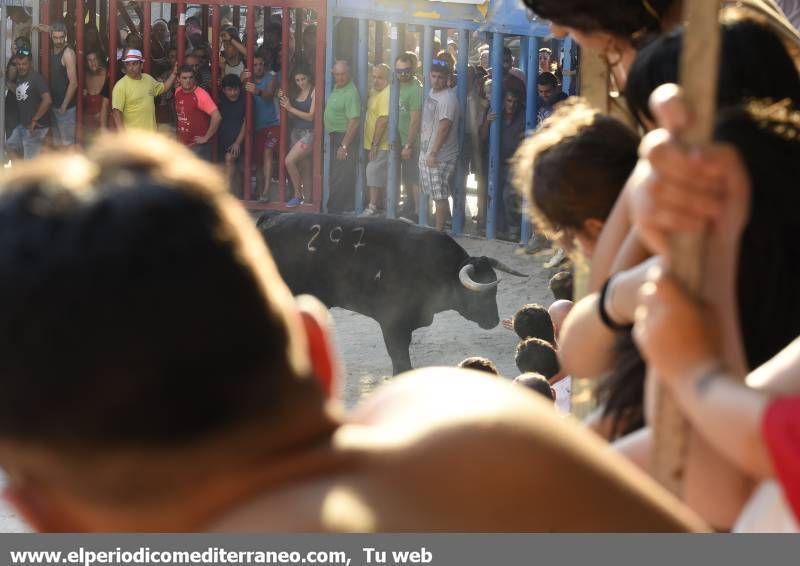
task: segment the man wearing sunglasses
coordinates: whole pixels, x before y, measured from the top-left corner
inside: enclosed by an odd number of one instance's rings
[[[399,109],[398,132],[400,137],[401,153],[401,174],[402,184],[405,192],[404,213],[402,217],[417,222],[419,186],[419,136],[421,119],[422,97],[423,86],[414,74],[417,66],[417,56],[412,52],[406,52],[399,55],[395,62],[395,71],[399,84]]]
[[[58,135],[56,137],[62,147],[75,144],[76,114],[76,95],[78,88],[78,81],[75,51],[67,43],[67,30],[63,21],[56,21],[50,28],[50,35],[53,45],[53,51],[50,56],[50,64],[49,87],[53,102],[53,112]]]
[[[443,231],[447,220],[450,216],[449,195],[449,183],[454,171],[459,151],[458,132],[459,109],[457,97],[448,86],[452,71],[450,63],[444,59],[433,59],[430,74],[432,88],[425,99],[421,124],[421,135],[419,165],[420,185],[422,191],[433,199],[436,205],[435,224],[437,230]]]
[[[50,126],[48,114],[52,103],[52,99],[46,82],[40,74],[32,69],[31,52],[29,48],[23,47],[18,50],[16,55],[17,71],[15,94],[19,124],[15,127],[7,141],[8,148],[17,156],[22,155],[24,159],[32,159],[37,156],[40,151]]]
[[[147,130],[153,132],[157,130],[154,97],[172,89],[177,76],[177,62],[172,72],[163,83],[142,72],[143,59],[141,51],[137,49],[129,49],[123,59],[125,76],[115,84],[112,94],[112,115],[117,129],[130,128]]]

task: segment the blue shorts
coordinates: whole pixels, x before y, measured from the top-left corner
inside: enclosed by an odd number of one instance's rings
[[[35,158],[39,154],[49,129],[48,127],[37,127],[31,132],[23,125],[16,126],[7,140],[6,145],[27,160]]]

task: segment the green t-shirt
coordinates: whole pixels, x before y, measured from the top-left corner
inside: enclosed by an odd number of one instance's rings
[[[408,83],[400,83],[399,100],[399,116],[398,127],[401,141],[401,145],[406,145],[409,131],[411,116],[411,112],[416,111],[421,111],[422,105],[422,96],[423,86],[415,76]],[[416,139],[411,142],[412,146],[419,146],[419,126],[418,128]]]
[[[351,80],[348,84],[340,88],[333,88],[325,104],[324,117],[324,125],[326,130],[330,133],[341,133],[347,131],[347,125],[349,120],[360,117],[361,111],[361,105],[359,93]]]

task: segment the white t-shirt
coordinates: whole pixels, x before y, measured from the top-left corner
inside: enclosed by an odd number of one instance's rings
[[[556,394],[555,406],[560,413],[565,414],[570,414],[571,410],[571,376],[567,376],[564,378],[552,385],[552,387]]]
[[[449,119],[452,123],[445,141],[438,151],[438,161],[450,161],[455,160],[459,152],[458,131],[459,109],[457,96],[452,89],[446,88],[436,92],[430,91],[424,102],[421,126],[421,135],[420,146],[421,154],[427,155],[429,149],[435,142],[441,120]]]

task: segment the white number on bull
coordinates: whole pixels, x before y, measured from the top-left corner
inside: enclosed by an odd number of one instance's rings
[[[343,230],[341,226],[336,226],[331,230],[329,234],[329,238],[332,243],[337,244],[341,241]]]
[[[366,247],[366,244],[362,243],[363,238],[365,233],[365,227],[357,227],[352,230],[352,234],[358,233],[358,238],[357,242],[353,246],[356,253],[359,247]]]
[[[313,253],[317,251],[317,248],[311,244],[316,240],[319,235],[322,227],[318,224],[316,224],[311,227],[312,236],[307,245],[307,250]]]

